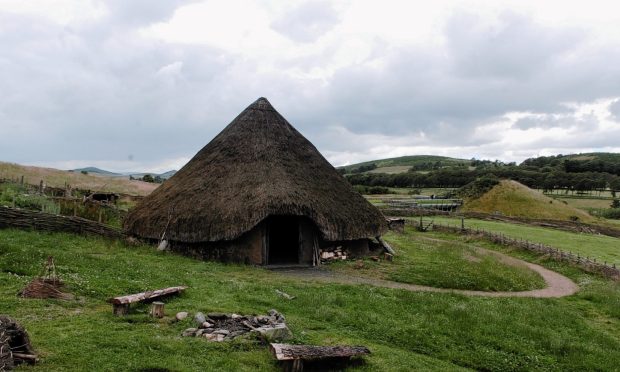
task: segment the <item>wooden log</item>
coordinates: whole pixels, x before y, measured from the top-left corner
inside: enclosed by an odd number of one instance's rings
[[[20,362],[26,362],[30,364],[35,364],[38,360],[37,356],[36,355],[23,353],[13,352],[12,355],[14,360]]]
[[[152,303],[151,314],[151,316],[157,318],[163,318],[165,314],[164,308],[165,304],[162,302],[156,301]]]
[[[279,361],[296,361],[294,360],[305,361],[330,360],[332,361],[345,360],[355,357],[370,354],[370,350],[366,347],[362,346],[326,346],[304,345],[297,345],[270,343],[270,349],[275,358]],[[298,367],[303,367],[303,363],[297,363]]]
[[[172,287],[150,291],[133,294],[111,298],[109,301],[114,304],[128,304],[157,298],[168,295],[177,294],[188,288],[185,286],[175,286],[177,287]]]
[[[125,304],[113,304],[113,314],[116,316],[124,316],[128,314],[129,312],[129,304],[127,303]]]
[[[388,243],[383,240],[381,236],[377,236],[376,239],[387,252],[393,255],[396,255],[396,253]]]

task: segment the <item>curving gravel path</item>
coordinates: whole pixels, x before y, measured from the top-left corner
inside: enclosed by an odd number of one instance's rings
[[[504,264],[515,266],[525,266],[541,275],[546,283],[546,287],[542,289],[510,292],[506,291],[500,291],[496,292],[439,288],[421,285],[402,283],[386,280],[351,276],[319,268],[283,269],[277,271],[284,275],[304,280],[343,284],[362,285],[370,285],[380,287],[418,291],[460,294],[470,296],[499,297],[520,297],[543,298],[557,298],[572,295],[580,289],[572,280],[560,274],[545,268],[539,265],[527,262],[504,254],[479,247],[474,247],[481,253],[497,256]]]

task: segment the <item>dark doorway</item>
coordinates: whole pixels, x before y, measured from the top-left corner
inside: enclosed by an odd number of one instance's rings
[[[268,264],[299,264],[299,219],[294,216],[271,216],[268,221]]]

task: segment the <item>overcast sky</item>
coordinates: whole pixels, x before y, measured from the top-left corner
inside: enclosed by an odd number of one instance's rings
[[[313,1],[250,1],[232,0],[182,1],[124,0],[0,0],[0,160],[66,169],[91,165],[115,171],[163,171],[180,168],[248,105],[263,95],[335,165],[403,155],[429,154],[519,162],[531,156],[595,151],[620,152],[620,6],[613,1],[393,1],[389,0]]]

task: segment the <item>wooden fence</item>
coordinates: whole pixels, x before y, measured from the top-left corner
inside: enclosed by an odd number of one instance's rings
[[[89,220],[83,218],[57,215],[23,209],[0,206],[0,228],[13,228],[39,230],[46,231],[75,233],[79,234],[101,236],[111,238],[122,238],[125,236],[122,230]]]
[[[609,278],[620,280],[620,271],[615,264],[610,264],[598,261],[594,258],[584,257],[577,253],[577,254],[542,244],[533,242],[526,240],[512,238],[500,233],[496,233],[477,228],[468,228],[461,225],[445,225],[432,222],[432,229],[436,231],[443,231],[481,237],[498,244],[517,248],[541,254],[546,255],[556,260],[572,263],[589,272],[597,273]],[[419,227],[420,223],[417,221],[412,221],[414,226]]]

